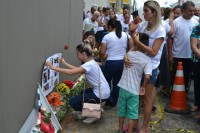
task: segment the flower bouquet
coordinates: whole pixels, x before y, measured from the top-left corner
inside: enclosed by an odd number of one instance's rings
[[[71,89],[72,89],[75,84],[75,83],[70,80],[64,80],[63,83]]]
[[[50,93],[47,97],[47,101],[48,99],[49,104],[55,107],[57,107],[64,104],[65,103],[61,102],[60,98],[60,94],[57,92],[54,92]]]
[[[46,112],[46,110],[41,108],[41,121],[40,125],[41,131],[43,131],[45,133],[54,133],[55,131],[55,130],[51,122],[51,118],[50,120],[51,116],[51,113]]]
[[[62,83],[56,86],[56,90],[62,95],[64,95],[69,94],[70,90],[70,87],[65,84],[66,83]]]

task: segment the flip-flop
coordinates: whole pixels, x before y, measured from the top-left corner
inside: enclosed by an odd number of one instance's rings
[[[127,132],[128,132],[128,126],[127,125],[123,127],[123,130]],[[139,131],[139,124],[135,127],[133,127],[133,130],[135,130]]]

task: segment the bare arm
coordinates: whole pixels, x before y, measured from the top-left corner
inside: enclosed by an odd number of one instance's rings
[[[100,60],[102,60],[106,53],[107,47],[106,43],[102,43],[100,48],[99,55]]]
[[[68,63],[63,59],[65,58],[61,58],[59,59],[61,63],[70,69],[72,69],[79,68]]]
[[[144,81],[140,89],[140,95],[144,95],[145,93],[145,89],[150,79],[150,75],[148,74],[146,74],[144,78]]]
[[[199,58],[200,58],[200,51],[197,46],[198,40],[199,39],[195,38],[191,37],[190,39],[191,47],[195,55]]]
[[[174,13],[173,12],[171,13],[170,14],[169,20],[170,30],[167,34],[169,36],[173,35],[174,33],[174,23],[173,25],[174,17]]]
[[[168,55],[168,59],[170,63],[173,63],[173,57],[172,50],[173,38],[172,37],[168,37],[167,41]]]
[[[56,67],[53,66],[51,62],[46,62],[45,64],[51,68],[49,69],[51,69],[58,72],[70,75],[78,74],[79,73],[83,73],[84,71],[85,70],[81,67],[79,67],[71,69],[67,69]]]
[[[129,38],[129,49],[130,51],[133,47],[133,39],[131,38]]]
[[[146,88],[147,85],[150,79],[151,74],[150,76],[150,74],[145,74],[144,81],[142,85],[142,87]]]

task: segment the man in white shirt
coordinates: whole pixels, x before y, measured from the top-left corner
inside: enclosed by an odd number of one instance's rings
[[[85,32],[90,31],[92,31],[95,35],[98,27],[98,25],[97,21],[96,21],[100,14],[98,11],[95,11],[93,16],[91,17],[93,18],[85,18],[85,20],[83,22],[83,36]]]
[[[178,62],[182,62],[183,64],[183,68],[185,84],[185,88],[189,87],[188,86],[188,83],[191,66],[191,50],[190,41],[190,37],[192,30],[192,28],[198,24],[198,23],[193,17],[195,9],[195,6],[193,2],[189,1],[186,1],[182,6],[183,12],[182,16],[181,16],[174,20],[174,29],[175,29],[173,37],[174,37],[174,41],[172,46],[169,46],[172,48],[173,58],[173,69],[172,82],[174,82],[174,79],[177,67]]]
[[[120,22],[125,20],[124,15],[127,13],[131,14],[130,13],[130,11],[128,7],[126,6],[124,7],[123,8],[123,14],[120,14],[117,18],[118,22],[119,20]],[[130,15],[130,18],[129,22],[132,22],[133,21],[133,17],[134,16]]]
[[[92,6],[94,7],[91,7],[91,11],[86,14],[86,18],[92,18],[93,15],[96,10],[97,10],[96,7]]]

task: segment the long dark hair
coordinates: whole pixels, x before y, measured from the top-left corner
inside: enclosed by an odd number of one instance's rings
[[[110,26],[114,29],[115,28],[116,29],[115,32],[117,37],[120,38],[121,38],[122,34],[122,26],[120,22],[121,21],[119,21],[115,19],[110,19],[108,22],[108,28]]]

